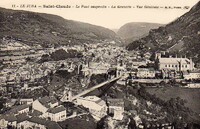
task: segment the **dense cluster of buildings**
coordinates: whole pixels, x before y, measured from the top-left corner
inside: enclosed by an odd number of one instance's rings
[[[40,59],[43,54],[48,53],[49,50],[44,50],[40,45],[36,45],[32,47],[29,46],[19,41],[14,40],[9,38],[3,38],[2,42],[0,45],[0,66],[1,70],[0,77],[0,85],[11,84],[15,84],[20,82],[21,81],[29,80],[36,81],[34,80],[43,77],[41,76],[45,76],[45,75],[51,66],[46,67],[36,63],[33,63],[36,62]],[[35,62],[31,62],[30,61],[30,60],[33,60]]]
[[[11,91],[22,92],[30,90],[33,91],[37,89],[45,89],[42,85],[32,86],[32,83],[36,82],[40,79],[47,76],[49,80],[49,76],[50,72],[54,74],[57,70],[67,70],[69,73],[74,71],[76,69],[77,74],[82,73],[86,77],[96,74],[108,73],[110,69],[118,67],[118,69],[124,69],[124,66],[114,60],[113,60],[111,65],[108,60],[102,61],[103,58],[94,51],[91,53],[96,55],[92,60],[85,60],[86,63],[79,61],[74,61],[73,59],[56,61],[48,61],[39,63],[37,62],[41,57],[41,56],[49,52],[40,50],[39,55],[32,48],[27,45],[17,41],[13,40],[4,39],[1,45],[1,53],[0,57],[2,70],[1,69],[0,82],[1,88],[4,92],[3,96],[7,96],[6,92],[10,92],[7,90],[8,86],[12,88]],[[51,129],[49,128],[59,129],[60,127],[58,123],[67,119],[67,109],[60,103],[62,103],[53,96],[56,94],[51,94],[51,95],[43,97],[26,98],[12,99],[12,95],[8,98],[4,106],[6,107],[6,112],[4,111],[0,116],[0,120],[1,124],[0,128],[14,127],[19,128],[30,128],[32,127],[44,129],[46,128]],[[124,105],[121,100],[114,100],[110,99],[109,102],[101,99],[96,96],[87,96],[85,97],[80,97],[76,100],[75,104],[89,109],[89,113],[95,118],[93,119],[99,120],[106,115],[107,115],[108,111],[114,115],[113,119],[119,120],[123,119]],[[116,46],[115,54],[112,53],[106,53],[110,55],[110,61],[116,53],[119,53]],[[91,51],[96,46],[88,46],[87,48],[91,47]],[[101,52],[105,53],[105,51],[99,46]],[[80,51],[85,51],[85,49],[79,48]],[[25,62],[15,63],[20,60]],[[119,101],[119,104],[113,104],[118,101]],[[45,85],[51,81],[48,80]],[[92,54],[89,52],[84,55],[90,54]],[[65,47],[66,51],[69,49]],[[27,58],[31,59],[32,61],[28,60]],[[109,49],[105,50],[108,52]],[[116,72],[114,76],[116,76]]]
[[[20,103],[21,105],[14,106],[9,110],[3,114],[0,115],[0,128],[7,128],[9,127],[21,129],[24,128],[31,128],[33,127],[43,129],[47,129],[45,128],[52,129],[61,129],[57,122],[60,121],[66,120],[67,114],[66,108],[64,106],[60,105],[58,100],[56,98],[52,97],[45,96],[45,97],[37,99],[31,102],[30,103],[29,99],[25,99],[24,98],[23,103]]]
[[[166,56],[160,53],[156,53],[155,56],[155,61],[153,62],[148,62],[145,64],[139,66],[130,72],[133,77],[139,79],[179,79],[191,80],[200,79],[199,77],[199,73],[200,74],[198,69],[193,66],[195,66],[193,61],[192,60],[185,57],[179,57],[175,56],[175,57],[170,56]]]
[[[107,79],[111,79],[122,76],[122,80],[131,79],[147,81],[144,79],[153,79],[149,82],[154,82],[153,80],[175,79],[190,80],[196,80],[200,79],[200,71],[194,67],[194,62],[188,58],[167,56],[164,54],[157,52],[155,55],[155,60],[150,60],[151,54],[148,52],[144,53],[137,51],[128,51],[121,47],[118,47],[112,44],[86,44],[81,46],[65,47],[56,48],[56,50],[62,49],[66,51],[69,49],[75,49],[83,53],[83,57],[80,59],[70,59],[55,61],[36,62],[41,59],[41,56],[49,53],[55,50],[42,49],[40,46],[31,47],[15,40],[3,38],[3,42],[0,46],[0,67],[1,71],[0,76],[0,91],[6,92],[9,86],[10,87],[17,92],[17,96],[21,91],[25,91],[39,89],[43,89],[49,92],[49,95],[44,97],[24,98],[13,99],[9,93],[6,94],[0,93],[4,96],[9,97],[10,101],[4,105],[8,110],[0,115],[0,128],[6,128],[10,126],[18,128],[31,128],[33,127],[43,129],[60,129],[58,122],[64,121],[68,119],[68,111],[64,105],[62,99],[67,100],[67,102],[71,102],[77,106],[86,108],[95,120],[99,120],[105,116],[108,115],[112,116],[112,120],[120,121],[124,119],[125,108],[124,99],[111,98],[107,97],[104,100],[96,96],[89,96],[79,97],[74,101],[70,98],[74,95],[73,91],[79,91],[87,87],[90,81],[91,75],[106,74]],[[67,84],[61,84],[59,80],[63,80],[58,77],[53,79],[56,83],[51,83],[51,74],[55,74],[58,70],[63,71],[67,71],[67,74],[71,74],[76,70],[77,78],[82,77],[77,83],[80,83],[82,87],[79,87],[75,89],[66,91],[63,92],[62,88],[68,89],[65,87],[72,88]],[[41,78],[45,78],[44,85],[29,86],[33,83],[41,83]],[[62,93],[60,95],[51,89],[51,85],[56,89],[61,89]],[[191,87],[198,87],[198,84],[190,84]],[[68,82],[75,84],[71,78]],[[71,116],[78,116],[76,113]],[[47,89],[44,88],[46,85]]]
[[[114,120],[121,120],[123,119],[124,107],[124,103],[123,99],[117,99],[109,98],[105,101],[100,98],[96,96],[87,96],[85,97],[80,97],[76,100],[76,104],[81,105],[89,109],[89,112],[93,115],[95,119],[99,120],[108,114],[112,114]]]
[[[45,52],[40,45],[38,45],[31,47],[19,41],[18,41],[11,39],[4,38],[0,46],[0,60],[3,64],[12,65],[20,65],[25,64],[28,58],[31,59],[38,59],[36,58],[41,57],[41,55],[45,53]]]
[[[23,99],[23,101],[20,100],[20,101],[19,105],[13,106],[11,106],[11,109],[6,112],[5,113],[0,115],[0,128],[7,128],[8,126],[21,129],[22,128],[29,128],[33,127],[43,129],[49,128],[52,129],[59,129],[61,128],[57,122],[61,122],[66,120],[67,118],[72,116],[67,116],[68,112],[68,110],[62,105],[61,104],[59,100],[52,96],[51,97],[47,96],[41,98],[40,98],[39,98],[33,101],[32,99]],[[122,120],[123,118],[124,108],[124,104],[123,99],[114,99],[110,98],[105,101],[100,98],[96,96],[88,96],[84,97],[81,97],[76,100],[74,104],[82,106],[88,109],[90,114],[95,118],[93,119],[99,120],[103,117],[107,115],[107,113],[112,113],[113,115],[113,119],[118,120]],[[15,103],[17,102],[16,100]]]
[[[166,52],[160,51],[162,52],[156,52],[154,61],[150,60],[152,54],[148,52],[144,53],[137,51],[130,52],[122,49],[115,46],[109,45],[107,43],[106,47],[98,47],[101,45],[92,45],[88,51],[86,55],[92,55],[91,59],[87,60],[87,64],[83,64],[83,68],[82,70],[85,75],[96,74],[107,73],[111,69],[116,69],[116,73],[120,71],[120,74],[125,74],[129,76],[130,72],[133,77],[133,78],[144,79],[149,79],[147,78],[156,79],[183,79],[188,80],[199,79],[199,70],[195,68],[195,65],[191,58],[183,57],[171,56]]]

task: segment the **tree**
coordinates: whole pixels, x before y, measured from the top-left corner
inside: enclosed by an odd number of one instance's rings
[[[103,116],[105,117],[101,118],[101,120],[97,122],[97,126],[96,129],[107,129],[108,128],[108,124],[106,123],[107,119],[108,116]]]
[[[14,129],[16,128],[10,125],[7,125],[7,129]]]
[[[131,116],[130,121],[128,125],[128,129],[137,129],[135,120],[134,120]]]
[[[65,127],[65,129],[68,129],[68,124],[66,124]]]
[[[31,59],[32,58],[28,57],[26,59],[27,62],[31,61]]]
[[[0,98],[0,110],[4,108],[4,103],[5,105],[6,100],[2,98]]]
[[[39,62],[43,63],[44,62],[50,61],[51,60],[49,55],[48,54],[44,54],[44,56],[43,54]]]
[[[94,59],[95,55],[93,52],[91,56],[92,57],[93,57]]]
[[[83,57],[82,53],[81,53],[76,50],[70,49],[66,51],[64,49],[61,49],[57,50],[50,55],[51,59],[56,61],[60,60],[64,60],[70,58],[77,58],[75,57],[79,58]]]
[[[150,61],[155,61],[155,51],[150,57]]]

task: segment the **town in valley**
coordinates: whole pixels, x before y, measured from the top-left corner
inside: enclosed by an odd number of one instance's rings
[[[17,32],[15,37],[13,34],[0,36],[0,129],[198,129],[200,121],[200,107],[199,103],[200,93],[200,64],[198,61],[198,54],[194,55],[182,52],[172,51],[187,39],[183,37],[183,41],[179,41],[164,50],[160,49],[152,51],[153,47],[141,43],[136,49],[130,51],[130,47],[120,45],[123,41],[119,39],[114,40],[110,39],[99,39],[94,33],[80,34],[81,32],[71,34],[67,40],[68,44],[64,44],[63,35],[60,33],[69,33],[63,31],[51,30],[51,35],[57,37],[61,35],[60,41],[56,44],[30,40],[30,37],[26,39],[19,38]],[[40,37],[50,39],[51,37],[46,36],[47,31],[37,29],[38,25],[33,31],[39,34]],[[20,18],[26,21],[29,14],[20,14]],[[6,21],[0,20],[0,24],[4,25],[10,22],[8,18]],[[174,41],[174,37],[168,34],[167,41]],[[76,43],[78,38],[84,38],[83,43]],[[35,14],[30,14],[31,17],[38,19],[43,16],[35,16]],[[55,24],[50,22],[46,24],[52,27]],[[95,37],[95,40],[91,41],[88,37]],[[6,26],[2,32],[7,32]],[[196,8],[200,8],[200,2]],[[11,20],[14,16],[8,16]],[[165,42],[160,45],[166,46]],[[199,30],[197,34],[199,37]]]

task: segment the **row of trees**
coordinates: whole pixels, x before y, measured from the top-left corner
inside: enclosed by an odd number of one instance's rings
[[[43,55],[40,61],[41,62],[51,61],[51,60],[55,61],[64,60],[70,58],[79,58],[83,57],[82,53],[77,51],[77,50],[70,49],[66,52],[64,49],[61,49],[57,50],[49,55],[47,54]]]

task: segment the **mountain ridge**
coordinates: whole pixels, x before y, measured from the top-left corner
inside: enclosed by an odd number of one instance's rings
[[[163,24],[156,23],[140,22],[131,22],[127,23],[120,27],[120,28],[117,33],[118,37],[119,36],[124,40],[125,40],[126,43],[129,43],[133,41],[141,38],[147,36],[150,29],[154,29],[160,27],[158,26],[163,26]]]
[[[165,26],[150,30],[149,35],[133,42],[129,44],[126,48],[129,50],[133,50],[138,49],[142,50],[147,51],[149,50],[153,52],[161,50],[167,50],[172,47],[176,47],[178,48],[176,49],[169,49],[174,51],[170,51],[170,52],[182,55],[186,55],[190,57],[193,57],[196,62],[200,62],[200,53],[198,49],[200,47],[199,43],[200,39],[200,2],[197,3],[197,4],[192,7],[189,11],[180,17]],[[180,44],[178,45],[176,46],[176,44]]]
[[[16,10],[1,8],[0,6],[0,24],[2,24],[0,27],[0,38],[2,38],[6,36],[14,37],[15,39],[19,39],[27,43],[32,42],[36,42],[40,43],[44,46],[55,45],[69,45],[87,43],[93,43],[100,42],[106,40],[114,40],[118,41],[119,39],[115,33],[115,32],[106,28],[94,25],[87,23],[77,22],[79,21],[68,20],[56,15],[43,13],[29,12],[31,11]]]

